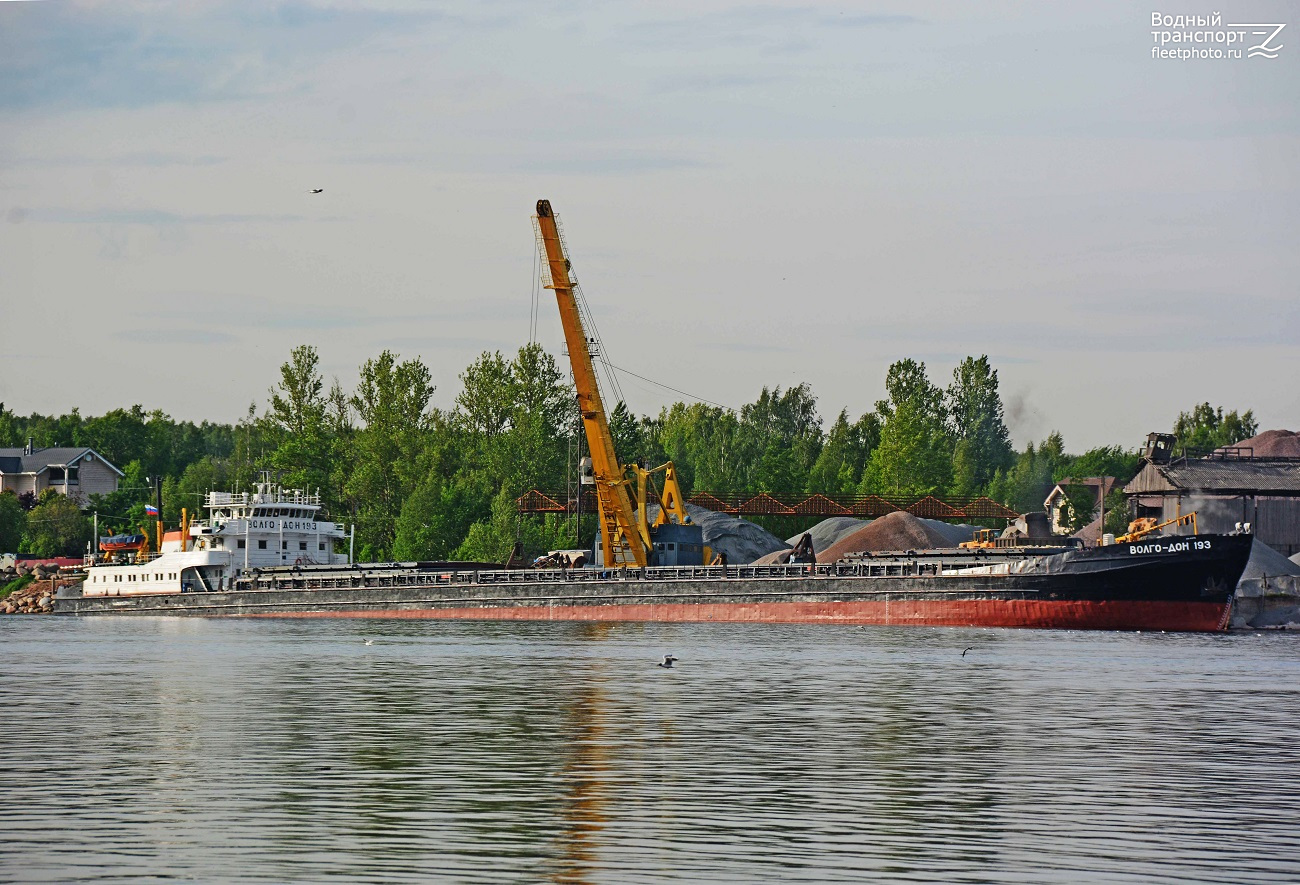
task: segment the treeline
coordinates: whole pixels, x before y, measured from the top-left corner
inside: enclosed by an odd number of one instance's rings
[[[144,524],[152,477],[162,477],[165,522],[175,524],[183,506],[196,513],[207,490],[249,491],[263,469],[272,471],[285,486],[319,491],[330,516],[357,525],[358,557],[369,560],[450,559],[501,561],[519,539],[529,553],[577,544],[572,525],[555,516],[519,519],[514,501],[528,489],[563,490],[582,439],[572,386],[551,355],[530,343],[511,357],[483,352],[460,376],[463,388],[450,409],[431,407],[434,383],[424,362],[385,352],[363,364],[355,391],[325,383],[314,347],[293,349],[260,411],[255,403],[236,425],[185,422],[136,406],[85,419],[79,414],[18,417],[0,405],[0,447],[21,446],[30,436],[38,446],[91,446],[126,473],[118,492],[91,500],[105,530],[135,530]],[[1021,512],[1039,509],[1052,484],[1099,474],[1129,479],[1139,467],[1137,451],[1118,445],[1068,455],[1059,432],[1018,452],[1011,445],[996,371],[985,356],[963,359],[945,388],[932,382],[923,363],[905,358],[888,368],[885,398],[855,420],[843,409],[826,429],[809,386],[763,388],[756,401],[736,410],[710,405],[677,403],[653,417],[635,415],[619,401],[609,419],[620,458],[656,464],[673,460],[687,492],[802,494],[985,494]],[[86,517],[50,494],[40,502],[20,500],[0,495],[0,548],[49,555],[80,552],[91,535]],[[1253,416],[1200,405],[1179,416],[1176,433],[1200,448],[1229,444],[1256,433]],[[1083,525],[1094,517],[1078,489],[1076,519]]]

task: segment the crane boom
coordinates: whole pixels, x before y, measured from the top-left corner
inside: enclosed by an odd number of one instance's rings
[[[535,221],[545,260],[544,286],[555,292],[565,339],[571,361],[578,404],[591,455],[605,565],[642,567],[648,564],[651,541],[643,517],[638,520],[638,507],[633,500],[630,480],[619,462],[598,386],[588,339],[582,323],[570,274],[570,266],[549,201],[538,200]]]

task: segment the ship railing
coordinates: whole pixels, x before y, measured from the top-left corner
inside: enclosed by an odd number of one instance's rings
[[[116,556],[103,550],[98,553],[93,553],[85,556],[85,562],[88,567],[92,565],[133,565],[146,564],[159,558],[163,554],[156,552],[151,552],[141,556],[134,552],[126,553]]]
[[[208,507],[245,506],[255,504],[275,504],[321,506],[321,495],[297,489],[281,489],[277,488],[270,491],[261,491],[253,493],[208,492],[205,500]]]
[[[826,564],[805,564],[721,566],[690,566],[602,569],[598,568],[441,571],[407,568],[367,570],[363,567],[346,567],[318,572],[277,571],[252,574],[239,578],[239,588],[264,590],[287,589],[352,589],[386,587],[423,587],[490,586],[528,584],[590,584],[612,582],[651,582],[753,580],[785,580],[832,577],[901,577],[941,573],[940,563],[921,563],[911,559],[872,562],[841,562]]]

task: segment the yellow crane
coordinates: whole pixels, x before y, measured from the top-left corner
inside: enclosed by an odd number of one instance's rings
[[[655,529],[671,523],[674,515],[678,525],[690,525],[672,461],[652,469],[619,463],[598,383],[589,340],[582,322],[570,265],[549,200],[538,200],[534,220],[542,258],[543,286],[554,290],[571,364],[577,400],[590,452],[597,503],[603,558],[605,567],[642,567],[653,563],[655,551]],[[663,473],[660,513],[652,525],[647,522],[646,507],[651,477]],[[698,542],[703,563],[708,561],[708,551]]]

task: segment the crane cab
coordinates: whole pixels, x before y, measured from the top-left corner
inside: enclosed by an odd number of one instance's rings
[[[702,527],[694,524],[682,525],[670,523],[649,529],[653,545],[647,566],[705,566],[710,552],[704,543]],[[600,534],[598,532],[593,545],[594,553],[593,562],[603,567],[608,567],[605,563]]]

